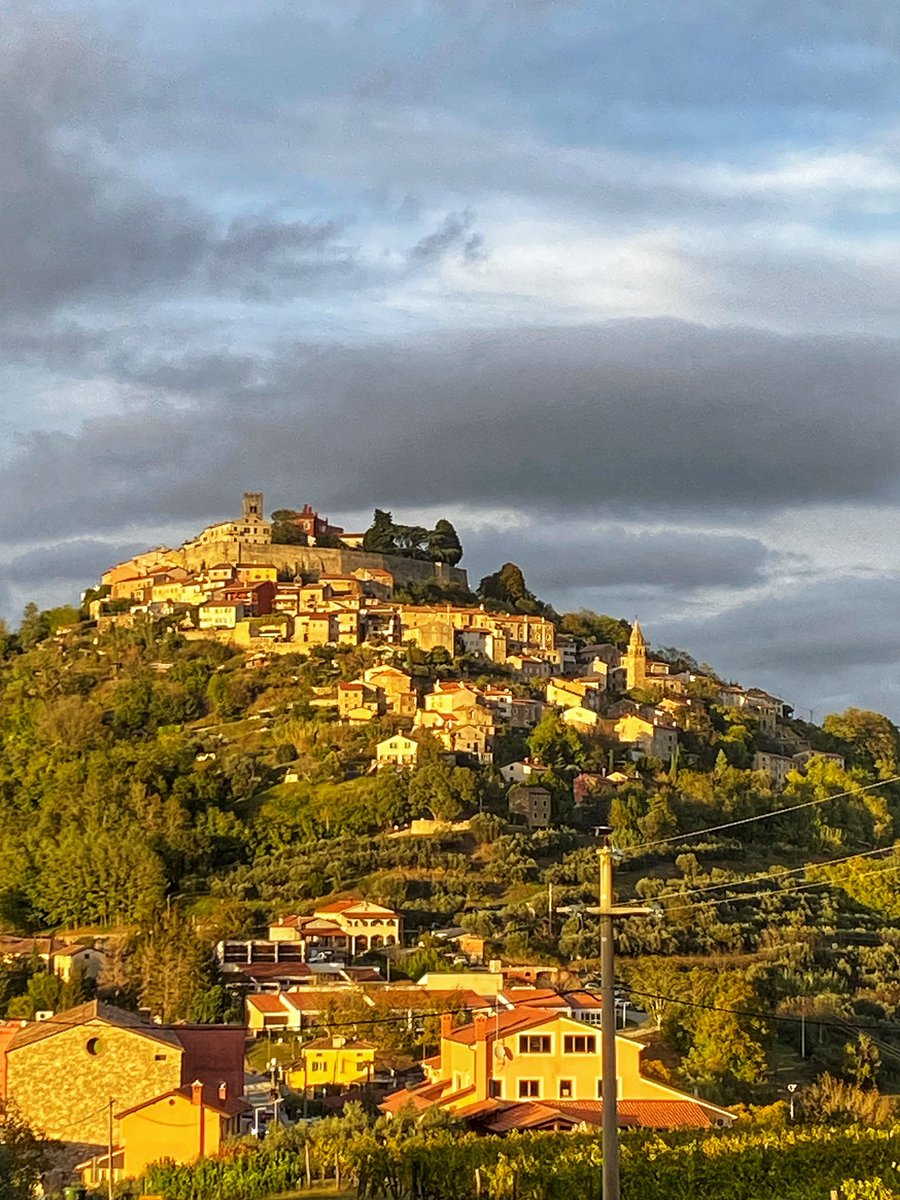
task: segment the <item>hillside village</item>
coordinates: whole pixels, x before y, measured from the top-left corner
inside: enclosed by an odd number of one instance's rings
[[[78,610],[28,614],[3,651],[3,831],[0,858],[0,1100],[54,1145],[43,1170],[48,1191],[77,1179],[94,1192],[115,1184],[166,1195],[165,1157],[186,1169],[249,1136],[277,1147],[284,1138],[337,1183],[344,1169],[325,1143],[328,1119],[356,1121],[357,1104],[392,1137],[446,1122],[461,1136],[596,1130],[602,1120],[595,856],[608,838],[622,851],[618,888],[659,910],[622,927],[616,1011],[620,1122],[625,1129],[717,1131],[747,1120],[745,1106],[763,1106],[777,1124],[789,1122],[787,1080],[800,1080],[809,1120],[839,1111],[851,1120],[900,1083],[890,1052],[864,1040],[862,1026],[875,1022],[888,1040],[899,1010],[900,918],[892,882],[900,734],[884,717],[850,710],[817,726],[797,720],[788,701],[720,677],[679,649],[652,650],[640,624],[588,613],[558,614],[532,596],[512,563],[470,590],[455,532],[407,530],[404,555],[383,512],[365,534],[346,534],[307,505],[265,518],[261,493],[245,493],[241,519],[212,526],[178,549],[162,547],[109,568]]]
[[[306,504],[294,519],[307,544],[303,550],[272,543],[272,524],[264,519],[262,493],[244,493],[242,519],[211,526],[176,551],[162,546],[106,570],[88,610],[101,629],[149,618],[178,618],[177,626],[187,639],[214,639],[251,651],[250,665],[262,665],[274,654],[307,653],[314,647],[371,647],[386,659],[316,700],[322,707],[335,703],[340,721],[360,725],[384,715],[412,721],[412,731],[430,731],[450,754],[482,764],[492,762],[494,739],[499,727],[532,730],[548,707],[559,712],[564,723],[590,730],[640,756],[669,760],[677,752],[679,728],[690,728],[693,690],[708,684],[722,706],[744,712],[757,722],[769,745],[754,754],[753,769],[763,771],[780,784],[812,755],[811,746],[782,723],[791,706],[764,691],[709,679],[652,657],[637,621],[626,649],[610,644],[585,644],[559,631],[547,617],[488,610],[484,604],[412,604],[394,601],[395,587],[424,565],[418,560],[366,553],[367,564],[337,575],[324,568],[317,542],[341,540],[342,548],[362,553],[364,534],[346,534]],[[504,668],[504,674],[525,684],[476,686],[446,679],[422,697],[409,674],[392,665],[391,651],[412,645],[425,652],[444,652],[450,660],[461,655]],[[417,758],[416,740],[399,734],[376,745],[375,766],[411,766]],[[433,562],[434,584],[451,583],[445,563]],[[649,704],[618,697],[635,691],[648,694]],[[453,568],[452,582],[468,587],[464,572]],[[212,561],[220,551],[232,551],[232,560]],[[524,763],[515,782],[523,783],[530,766]]]

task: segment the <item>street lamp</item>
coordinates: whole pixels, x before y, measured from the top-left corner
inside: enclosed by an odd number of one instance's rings
[[[795,1118],[795,1094],[799,1085],[796,1082],[787,1084],[787,1089],[789,1093],[790,1117],[791,1122],[793,1122]]]

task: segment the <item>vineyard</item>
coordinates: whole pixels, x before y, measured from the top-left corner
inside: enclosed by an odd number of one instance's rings
[[[228,1158],[208,1159],[188,1168],[164,1164],[151,1168],[141,1189],[169,1200],[258,1200],[314,1182],[331,1181],[354,1188],[360,1200],[568,1200],[601,1200],[601,1148],[598,1134],[527,1133],[502,1139],[461,1135],[452,1128],[397,1133],[357,1127],[352,1131],[329,1119],[310,1132],[295,1129],[275,1137],[270,1145],[237,1145]],[[900,1126],[877,1129],[854,1127],[770,1131],[655,1134],[624,1134],[621,1161],[623,1200],[828,1200],[835,1190],[841,1200],[891,1200],[900,1194]]]

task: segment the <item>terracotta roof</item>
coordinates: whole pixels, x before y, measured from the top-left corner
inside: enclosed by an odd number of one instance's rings
[[[32,1044],[73,1027],[99,1021],[108,1025],[133,1031],[154,1040],[182,1049],[182,1045],[172,1028],[148,1023],[135,1014],[100,1001],[94,1000],[59,1013],[44,1021],[30,1023],[18,1031],[9,1044],[7,1054],[28,1045]]]
[[[269,981],[281,979],[289,979],[304,980],[314,975],[312,969],[305,963],[227,963],[222,967],[229,974],[241,974],[249,980]]]
[[[485,1033],[487,1042],[495,1040],[498,1036],[503,1037],[515,1032],[544,1024],[557,1019],[559,1014],[550,1010],[528,1007],[499,1013],[486,1019]],[[471,1046],[475,1041],[476,1023],[456,1029],[450,1036],[453,1041]]]
[[[423,1094],[426,1089],[401,1089],[388,1095],[379,1106],[380,1111],[387,1113],[395,1113],[401,1110],[409,1104],[418,1111],[422,1111],[432,1106],[437,1096],[433,1097]],[[432,1090],[439,1085],[427,1085]]]
[[[601,1125],[603,1106],[601,1101],[544,1100],[546,1101],[500,1103],[493,1113],[479,1113],[478,1108],[460,1113],[470,1118],[483,1116],[479,1123],[492,1133],[502,1133],[517,1129],[533,1128],[562,1120],[569,1124],[582,1124]],[[617,1111],[619,1126],[664,1129],[683,1127],[707,1128],[713,1125],[715,1114],[731,1117],[730,1113],[692,1099],[676,1100],[664,1100],[618,1101]]]
[[[325,1036],[310,1041],[301,1046],[301,1054],[310,1049],[338,1049],[359,1050],[376,1049],[375,1045],[361,1039],[351,1038],[344,1039],[336,1038],[339,1044],[335,1046],[333,1037]]]
[[[264,1013],[285,1013],[285,1008],[281,1001],[281,994],[263,993],[251,993],[246,998],[247,1005]]]
[[[225,1116],[233,1116],[250,1110],[250,1105],[242,1099],[232,1098],[220,1099],[217,1094],[206,1095],[212,1089],[204,1089],[203,1102],[203,1108],[211,1109]],[[191,1102],[193,1098],[193,1092],[191,1086],[183,1086],[158,1095],[120,1112],[114,1115],[117,1120],[160,1102],[165,1099],[178,1097]]]

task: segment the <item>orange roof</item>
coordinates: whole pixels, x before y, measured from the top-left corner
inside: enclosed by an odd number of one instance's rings
[[[463,1110],[461,1114],[470,1117],[484,1116],[483,1127],[493,1133],[502,1133],[541,1126],[562,1120],[568,1123],[598,1125],[602,1123],[603,1104],[599,1101],[565,1101],[548,1099],[544,1101],[498,1104],[493,1113],[480,1106],[475,1106],[469,1111]],[[617,1107],[618,1125],[659,1129],[686,1127],[706,1128],[713,1124],[711,1113],[725,1112],[714,1107],[708,1108],[694,1099],[674,1100],[619,1101]]]
[[[263,1013],[282,1013],[285,1011],[279,995],[268,993],[252,993],[246,996],[246,1000],[248,1007],[252,1007]]]
[[[485,1033],[488,1043],[499,1037],[504,1037],[511,1033],[540,1025],[557,1019],[558,1013],[546,1009],[532,1008],[524,1008],[500,1013],[486,1019]],[[453,1031],[450,1036],[451,1040],[468,1045],[475,1044],[476,1024],[472,1023]]]
[[[249,1110],[251,1105],[240,1099],[219,1099],[217,1094],[208,1095],[209,1089],[204,1089],[203,1100],[203,1108],[211,1109],[225,1116],[233,1116]],[[177,1097],[192,1102],[193,1094],[191,1086],[183,1086],[153,1097],[116,1114],[116,1119],[120,1119],[143,1109],[154,1105],[164,1100]]]

